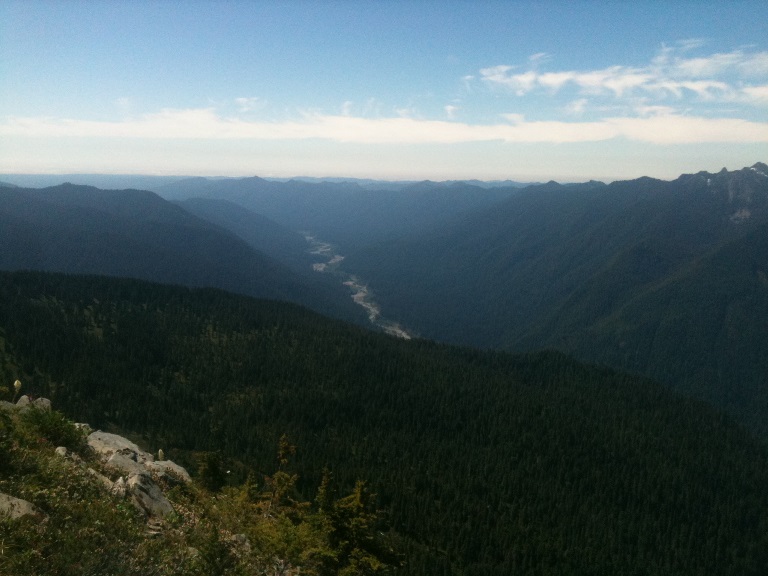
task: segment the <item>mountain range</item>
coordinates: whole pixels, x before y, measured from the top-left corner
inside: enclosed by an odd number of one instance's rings
[[[409,184],[398,189],[370,189],[353,182],[310,182],[295,180],[284,182],[272,181],[257,177],[234,179],[193,178],[174,182],[155,188],[156,193],[172,201],[193,198],[226,199],[264,216],[292,230],[308,231],[322,239],[331,241],[341,249],[347,251],[378,242],[432,229],[468,211],[493,205],[518,189],[513,186],[487,189],[459,182],[441,183],[427,181]]]
[[[0,269],[22,268],[121,275],[196,286],[210,285],[242,293],[297,302],[330,315],[365,323],[363,310],[355,309],[340,278],[358,278],[385,316],[416,336],[475,347],[522,351],[551,348],[652,378],[731,412],[763,436],[768,436],[768,399],[763,380],[768,364],[760,344],[768,340],[768,327],[759,320],[766,304],[768,200],[768,166],[759,163],[740,170],[687,174],[669,182],[650,178],[604,183],[516,185],[485,188],[465,183],[412,182],[398,189],[370,189],[367,181],[294,180],[280,181],[252,178],[154,180],[157,192],[101,191],[69,184],[41,190],[3,187]],[[311,234],[342,252],[338,276],[311,274],[312,259],[302,235]]]
[[[244,239],[210,221],[202,219],[148,191],[130,190],[103,190],[83,185],[64,184],[42,189],[0,188],[0,269],[10,270],[27,269],[140,278],[190,286],[212,286],[258,297],[299,302],[327,313],[353,319],[361,317],[345,293],[316,276],[300,274],[251,245]],[[266,219],[252,217],[261,230],[265,247],[269,245],[268,236],[280,233],[277,225],[265,224]],[[283,242],[284,250],[290,251],[290,245]],[[294,244],[297,255],[301,249]]]
[[[648,178],[604,184],[594,182],[565,186],[553,182],[525,188],[489,209],[478,211],[428,234],[398,239],[352,252],[342,265],[368,281],[384,311],[421,336],[467,345],[512,350],[555,348],[594,361],[656,378],[667,384],[728,409],[765,435],[768,412],[763,374],[768,366],[762,347],[768,340],[768,326],[762,320],[768,301],[765,278],[768,270],[768,166],[762,163],[740,170],[684,175],[671,182]]]
[[[646,178],[620,182],[491,187],[430,181],[374,191],[364,182],[271,181],[259,178],[155,180],[155,191],[107,190],[72,183],[32,190],[10,180],[0,190],[0,285],[0,396],[13,394],[4,382],[24,381],[25,391],[50,398],[70,417],[128,435],[153,452],[160,447],[202,479],[215,465],[232,473],[217,489],[255,491],[249,477],[273,483],[274,447],[284,435],[298,446],[290,471],[280,459],[280,473],[290,480],[294,503],[312,499],[331,469],[342,494],[368,480],[381,513],[376,530],[401,550],[404,574],[723,574],[758,576],[768,567],[767,465],[768,361],[768,166],[759,163],[740,170],[690,174],[669,181]],[[340,280],[355,276],[387,316],[422,338],[402,341],[340,320],[366,321]],[[326,274],[315,274],[304,236],[312,234],[343,254]],[[269,545],[308,573],[319,569],[310,551],[274,539]],[[6,479],[0,461],[0,485],[21,486],[19,478]],[[0,449],[13,445],[0,427]],[[2,535],[15,532],[0,520]]]

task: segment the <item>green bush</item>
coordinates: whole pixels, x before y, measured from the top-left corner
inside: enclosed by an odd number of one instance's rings
[[[21,415],[22,422],[31,434],[44,439],[55,446],[63,446],[70,450],[77,452],[82,452],[85,446],[85,434],[62,414],[56,411],[41,409],[33,407],[24,411]]]

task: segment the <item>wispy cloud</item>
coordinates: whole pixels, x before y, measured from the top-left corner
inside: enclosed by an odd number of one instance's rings
[[[42,117],[8,117],[0,120],[0,138],[93,138],[284,141],[313,140],[367,144],[449,144],[475,142],[546,143],[596,142],[616,139],[660,145],[699,143],[768,143],[768,121],[750,119],[744,112],[747,106],[760,107],[768,105],[768,52],[738,50],[707,55],[695,55],[702,42],[693,40],[662,47],[646,66],[612,66],[590,70],[544,70],[553,64],[553,57],[543,53],[533,54],[523,66],[505,64],[481,69],[478,76],[467,75],[459,79],[466,86],[463,96],[433,110],[431,119],[412,104],[396,107],[375,99],[342,101],[331,114],[321,109],[308,108],[278,120],[257,120],[250,112],[266,107],[266,101],[257,97],[238,97],[221,106],[185,109],[168,108],[149,114],[128,114],[115,121]],[[508,99],[495,98],[495,118],[479,124],[457,120],[472,117],[474,90],[480,80]],[[537,106],[516,105],[529,94]],[[129,107],[129,100],[115,102],[118,107]]]
[[[258,97],[238,97],[240,98],[235,98],[235,102],[240,112],[248,112],[263,109],[267,103],[262,99]]]
[[[457,112],[459,111],[460,107],[455,105],[445,105],[444,108],[446,115],[447,118],[452,120],[456,118]]]
[[[749,101],[750,100],[763,104],[768,104],[768,85],[763,85],[759,86],[746,87],[741,90]]]
[[[535,142],[590,142],[622,138],[634,141],[657,144],[756,142],[768,143],[768,123],[726,118],[689,117],[672,113],[668,109],[648,107],[642,117],[612,117],[589,122],[527,121],[521,114],[507,114],[504,121],[496,124],[474,125],[448,120],[428,120],[402,116],[370,118],[305,112],[299,119],[279,122],[257,122],[220,116],[214,109],[165,110],[137,118],[116,122],[45,118],[9,118],[0,124],[0,136],[55,138],[75,137],[163,139],[222,139],[284,140],[320,139],[365,144],[450,144],[468,142],[493,141],[526,143]]]
[[[709,102],[737,102],[761,104],[761,86],[754,86],[750,81],[768,77],[768,52],[748,52],[741,50],[694,57],[685,56],[688,52],[700,46],[699,40],[681,46],[663,47],[647,66],[637,67],[618,65],[592,70],[569,70],[541,71],[539,64],[547,60],[534,55],[526,69],[506,64],[480,69],[480,79],[492,88],[523,96],[540,91],[554,95],[571,87],[580,96],[624,98],[641,95],[665,98],[685,99],[690,97]]]
[[[574,100],[570,102],[564,107],[564,111],[569,115],[574,116],[579,116],[583,115],[587,107],[588,101],[586,98],[579,98],[581,99]]]

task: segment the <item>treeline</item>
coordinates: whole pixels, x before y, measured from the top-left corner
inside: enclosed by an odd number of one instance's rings
[[[652,382],[576,362],[558,352],[515,355],[451,347],[424,341],[401,341],[321,317],[296,306],[245,298],[214,290],[160,286],[136,281],[33,273],[0,274],[1,382],[22,378],[27,389],[49,397],[71,417],[104,429],[118,429],[140,436],[149,449],[163,448],[170,457],[195,469],[195,454],[208,453],[229,472],[224,481],[236,485],[273,467],[275,444],[284,433],[298,448],[293,462],[299,494],[313,500],[325,466],[333,470],[339,494],[352,492],[358,480],[366,480],[390,529],[406,556],[404,574],[649,574],[764,574],[768,564],[768,460],[765,449],[740,427],[702,404],[676,396]]]

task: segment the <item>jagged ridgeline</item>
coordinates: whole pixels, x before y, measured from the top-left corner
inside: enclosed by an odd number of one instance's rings
[[[0,275],[1,381],[24,380],[26,393],[45,396],[73,419],[142,438],[147,450],[162,448],[171,459],[193,467],[192,452],[214,452],[231,465],[230,483],[245,481],[245,470],[274,471],[276,443],[283,433],[299,448],[291,463],[304,497],[312,500],[325,466],[333,470],[339,493],[349,493],[359,478],[368,481],[389,528],[397,532],[406,562],[400,574],[538,574],[759,575],[768,570],[768,465],[765,448],[726,417],[697,402],[674,395],[655,383],[576,362],[558,353],[514,355],[457,348],[420,341],[405,342],[321,317],[297,306],[236,296],[215,290],[170,287],[130,280],[34,273],[4,273]]]

